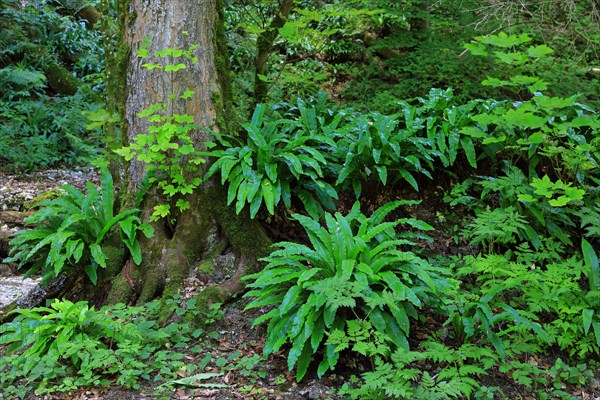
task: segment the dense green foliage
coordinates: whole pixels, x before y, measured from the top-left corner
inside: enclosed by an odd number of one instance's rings
[[[102,248],[102,243],[110,234],[113,229],[118,229],[122,242],[128,249],[134,262],[139,265],[142,259],[141,250],[137,239],[138,231],[142,231],[147,238],[154,232],[149,224],[140,222],[138,209],[125,210],[115,215],[114,211],[115,205],[113,179],[105,165],[101,170],[101,187],[100,191],[93,182],[87,182],[87,193],[83,193],[73,186],[67,185],[60,186],[64,192],[56,193],[57,198],[46,199],[34,204],[31,208],[40,208],[37,212],[26,218],[25,224],[35,226],[31,229],[16,232],[11,242],[11,256],[4,262],[16,262],[19,268],[29,266],[26,276],[41,272],[43,282],[47,282],[52,278],[72,268],[82,268],[92,282],[96,285],[98,268],[106,268],[106,257]]]
[[[353,350],[370,357],[376,354],[388,355],[391,348],[408,348],[409,318],[417,318],[417,309],[424,304],[431,305],[436,290],[441,290],[445,285],[427,262],[410,251],[400,250],[398,246],[409,246],[424,235],[407,231],[399,234],[393,229],[402,226],[423,230],[434,229],[427,224],[411,218],[400,218],[393,222],[383,222],[388,213],[399,207],[414,204],[414,202],[398,201],[381,207],[367,219],[360,211],[358,202],[347,216],[326,214],[324,227],[316,220],[300,215],[294,216],[307,232],[312,247],[290,242],[277,243],[278,248],[263,260],[268,264],[261,272],[246,278],[255,280],[247,286],[252,289],[245,295],[257,297],[245,308],[249,309],[269,305],[277,305],[274,309],[255,320],[254,325],[269,320],[265,356],[277,352],[286,343],[292,344],[288,358],[288,366],[291,370],[298,363],[297,379],[301,380],[305,374],[313,354],[325,347],[323,359],[318,368],[318,376],[335,368],[341,350],[350,344],[343,339],[345,330],[356,329],[354,323],[358,323],[368,336],[375,335],[376,348],[367,349],[363,340],[356,339]]]
[[[0,343],[9,345],[0,360],[0,368],[3,372],[3,379],[0,385],[1,393],[12,398],[24,398],[31,389],[38,395],[56,392],[68,392],[90,385],[107,385],[112,380],[125,387],[140,388],[140,381],[153,379],[163,383],[155,391],[156,396],[162,396],[175,386],[195,384],[199,387],[219,387],[223,384],[193,383],[221,375],[213,373],[196,374],[184,379],[179,379],[181,372],[194,373],[199,366],[185,362],[184,355],[178,349],[190,347],[205,332],[201,329],[192,330],[188,324],[173,323],[163,327],[159,326],[155,319],[166,309],[159,302],[149,303],[143,307],[133,307],[122,304],[103,308],[97,311],[86,302],[73,303],[67,300],[56,300],[47,307],[41,307],[28,310],[16,310],[17,317],[11,322],[0,326]],[[178,305],[178,298],[168,300],[170,311],[183,315],[188,311]],[[204,350],[203,346],[197,343],[191,348],[196,353]],[[234,365],[228,369],[239,369]]]
[[[386,1],[299,1],[281,28],[271,50],[266,74],[257,77],[268,84],[270,103],[255,105],[252,64],[259,36],[268,29],[280,3],[258,0],[227,3],[227,21],[236,104],[239,115],[250,116],[239,131],[214,132],[205,152],[195,148],[189,133],[198,128],[192,115],[168,115],[168,101],[188,99],[194,92],[174,94],[140,114],[150,122],[150,129],[116,152],[128,161],[135,157],[149,165],[148,185],[156,185],[166,201],[155,208],[154,220],[188,209],[184,196],[212,178],[226,187],[228,205],[255,218],[282,221],[291,232],[303,231],[307,237],[275,244],[272,253],[261,260],[266,268],[247,277],[247,310],[264,311],[252,325],[267,324],[264,357],[287,352],[287,367],[296,370],[296,380],[340,370],[342,356],[369,360],[371,369],[350,379],[341,392],[353,398],[491,398],[502,395],[502,388],[484,384],[486,375],[502,376],[528,395],[543,398],[568,398],[576,388],[585,386],[597,365],[581,363],[600,354],[600,206],[600,119],[596,113],[599,79],[588,70],[597,62],[599,30],[593,23],[598,17],[586,0],[561,13],[556,2],[521,2],[517,9],[512,1],[461,2],[413,0],[391,5]],[[154,303],[143,308],[114,307],[97,313],[86,304],[56,301],[50,308],[16,311],[15,322],[0,326],[0,344],[10,345],[0,367],[7,375],[6,391],[22,396],[32,388],[22,381],[39,382],[39,393],[107,383],[107,376],[117,377],[117,383],[131,386],[157,372],[161,378],[203,379],[182,362],[180,353],[162,350],[172,334],[183,347],[189,340],[190,326],[175,324],[162,328],[138,314],[158,309]],[[87,194],[65,186],[66,195],[39,203],[40,210],[27,221],[38,225],[15,235],[11,259],[48,279],[71,267],[82,268],[95,283],[97,266],[105,266],[101,243],[114,227],[137,263],[142,258],[136,235],[148,232],[134,209],[115,213],[111,176],[103,169],[101,191],[89,183]],[[27,107],[40,104],[90,104],[85,88],[49,103],[46,70],[27,60],[17,63],[5,53],[0,70],[6,106],[33,117]],[[21,131],[5,123],[0,142],[25,146],[52,138],[28,118]],[[186,50],[162,49],[154,54],[167,62],[144,65],[171,74],[194,61],[193,46]],[[45,1],[39,11],[9,9],[4,13],[39,20],[55,11]],[[529,23],[500,28],[504,21],[494,21],[501,5],[512,22],[526,17]],[[240,370],[249,375],[257,356],[239,363]],[[140,58],[149,56],[150,40],[145,39],[137,51]],[[77,105],[63,123],[80,124]],[[141,351],[149,363],[144,368],[132,354]],[[198,312],[192,302],[175,313]],[[550,363],[540,362],[549,352],[560,355]],[[86,51],[89,38],[72,45]],[[57,155],[58,148],[31,147]],[[15,169],[25,160],[10,160]],[[203,175],[200,164],[210,165]],[[550,35],[560,28],[565,35]]]
[[[24,171],[54,166],[58,164],[78,164],[87,163],[98,154],[101,143],[100,130],[87,130],[87,120],[83,112],[95,110],[103,104],[102,94],[104,85],[104,52],[101,33],[87,28],[84,21],[78,21],[71,16],[59,14],[57,8],[45,0],[27,1],[21,6],[19,1],[4,0],[0,2],[2,10],[0,14],[0,119],[0,161],[5,171]]]

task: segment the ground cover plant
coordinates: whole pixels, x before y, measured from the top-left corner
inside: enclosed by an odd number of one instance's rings
[[[382,93],[375,104],[339,104],[329,93],[313,90],[317,80],[288,75],[284,86],[304,95],[246,107],[236,104],[250,115],[239,131],[205,131],[212,139],[201,152],[191,145],[191,132],[199,129],[191,115],[169,114],[169,102],[186,101],[194,92],[174,95],[142,112],[149,120],[149,131],[115,153],[129,160],[136,157],[149,166],[151,181],[140,190],[140,202],[154,184],[169,202],[203,185],[223,185],[227,205],[267,226],[275,243],[261,261],[260,269],[245,278],[245,295],[225,305],[200,306],[201,291],[210,292],[209,274],[200,276],[204,283],[183,288],[180,294],[140,306],[118,304],[97,309],[85,301],[53,300],[45,307],[15,310],[0,328],[2,395],[19,397],[113,386],[145,390],[160,398],[193,396],[286,397],[283,387],[312,380],[334,386],[328,396],[359,399],[482,398],[587,398],[596,394],[600,348],[599,188],[600,176],[600,120],[593,107],[576,94],[558,96],[536,67],[557,54],[533,34],[501,31],[492,35],[476,35],[466,41],[464,50],[486,67],[482,92],[487,98],[473,98],[474,88],[432,88],[412,99]],[[66,196],[43,201],[30,221],[38,225],[14,235],[11,261],[49,278],[75,268],[96,283],[96,269],[105,265],[101,241],[116,231],[137,265],[143,259],[137,239],[149,231],[134,209],[117,213],[111,175],[103,168],[100,191],[91,183],[86,194],[65,186]],[[379,36],[370,51],[389,53],[386,44],[401,35],[403,24],[416,31],[404,46],[413,46],[417,34],[427,38],[427,22],[435,11],[414,0],[409,13],[365,7],[345,16],[339,3],[318,14],[299,8],[280,32],[293,54],[308,53],[307,47],[322,45],[317,52],[329,67],[356,53],[357,37],[376,27]],[[211,327],[232,309],[255,330],[252,341],[227,342],[236,329]],[[158,50],[154,56],[167,58],[168,64],[146,64],[145,69],[165,69],[165,74],[184,69],[173,57],[193,58],[191,48]],[[260,35],[262,27],[241,23],[232,36]],[[154,214],[154,227],[165,215],[173,225],[189,204],[181,203],[177,215]],[[149,56],[150,41],[145,39],[138,50],[140,59]],[[179,163],[191,154],[193,167],[179,169]],[[247,48],[239,47],[232,57],[249,58]],[[293,34],[292,26],[309,34],[307,41]],[[264,25],[270,6],[259,1]],[[43,82],[41,75],[29,71],[30,82]],[[274,85],[276,73],[261,78]],[[249,74],[235,67],[236,79]],[[190,188],[181,179],[192,179]]]

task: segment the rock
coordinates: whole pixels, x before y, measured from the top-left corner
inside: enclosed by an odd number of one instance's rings
[[[0,277],[0,308],[5,306],[16,300],[18,300],[24,296],[38,284],[40,279],[39,278],[33,279],[31,278],[23,279],[17,276]],[[5,264],[0,264],[0,270],[4,275],[4,272],[10,271],[8,266]]]
[[[73,186],[81,190],[85,188],[87,182],[98,183],[98,174],[93,168],[87,168],[79,171],[59,170],[47,170],[29,174],[15,175],[4,175],[0,172],[0,211],[22,211],[32,205],[32,201],[43,193],[59,189],[61,185],[68,184]]]
[[[310,400],[319,400],[327,398],[329,394],[329,388],[328,388],[319,382],[315,382],[306,389],[299,392],[305,399]]]
[[[236,261],[236,257],[234,253],[230,252],[216,257],[213,261],[215,268],[215,270],[220,272],[219,276],[215,276],[215,280],[220,281],[224,279],[229,276],[235,274],[237,268]]]

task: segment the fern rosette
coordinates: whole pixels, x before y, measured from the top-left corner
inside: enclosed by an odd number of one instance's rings
[[[205,175],[205,180],[220,171],[222,185],[228,183],[227,205],[236,202],[236,213],[240,213],[247,204],[250,208],[250,215],[253,219],[264,202],[269,214],[274,214],[276,206],[281,202],[287,207],[291,207],[291,197],[293,192],[302,201],[307,211],[315,218],[324,213],[323,208],[335,209],[334,200],[338,198],[337,192],[331,184],[325,181],[323,169],[328,163],[324,155],[317,149],[326,146],[334,147],[335,143],[325,135],[314,134],[306,131],[301,122],[286,120],[264,120],[265,106],[259,103],[254,113],[251,122],[243,125],[248,138],[244,143],[234,136],[212,132],[215,139],[222,148],[206,153],[216,159]]]
[[[25,223],[35,227],[16,232],[10,242],[11,247],[10,256],[3,262],[16,262],[19,269],[28,265],[27,277],[41,270],[43,282],[47,282],[52,278],[70,269],[81,267],[94,285],[97,281],[97,271],[99,267],[106,268],[106,256],[102,248],[102,244],[107,235],[114,230],[118,230],[123,241],[137,266],[141,263],[142,256],[137,236],[139,230],[148,238],[153,234],[152,227],[140,221],[137,208],[125,210],[115,215],[114,210],[114,189],[112,176],[106,167],[102,167],[100,171],[101,187],[100,191],[92,182],[87,182],[87,194],[70,185],[60,186],[64,193],[59,198],[42,200],[34,206],[38,211],[25,219]]]
[[[256,297],[245,309],[267,306],[276,307],[256,319],[254,325],[269,321],[264,353],[268,355],[278,351],[286,342],[291,345],[288,357],[288,366],[290,370],[297,365],[297,379],[301,380],[306,373],[314,354],[323,349],[324,355],[317,372],[320,377],[328,370],[333,370],[338,360],[340,351],[346,347],[328,339],[335,333],[337,337],[348,329],[356,329],[352,321],[366,321],[375,333],[392,347],[408,349],[409,317],[417,318],[417,309],[435,295],[435,274],[430,264],[412,252],[401,250],[401,246],[412,245],[414,239],[426,237],[422,233],[412,232],[396,233],[395,228],[402,224],[421,230],[432,230],[428,224],[411,218],[404,218],[391,222],[383,222],[388,213],[402,205],[415,204],[411,201],[396,201],[380,208],[368,219],[360,212],[358,202],[347,216],[326,214],[324,227],[318,221],[296,213],[294,217],[306,230],[312,246],[282,241],[275,245],[278,249],[262,260],[268,263],[264,270],[247,278],[254,281],[247,286],[251,289],[245,296]],[[352,349],[361,353],[360,346]]]

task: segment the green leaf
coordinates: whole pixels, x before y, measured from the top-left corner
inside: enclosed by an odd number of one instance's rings
[[[114,200],[114,191],[112,175],[111,174],[107,167],[102,167],[100,173],[101,182],[102,202],[102,220],[105,222],[109,221],[113,216]]]
[[[150,219],[152,221],[156,221],[161,218],[163,218],[169,215],[170,213],[170,205],[166,204],[162,204],[160,205],[154,206],[154,211]]]
[[[164,71],[167,72],[176,72],[182,69],[186,69],[187,68],[185,64],[181,63],[177,63],[179,64],[171,65],[167,65],[164,67]]]
[[[511,86],[511,82],[509,81],[503,80],[496,78],[492,77],[488,77],[481,82],[483,86],[490,86],[495,88],[507,86]]]
[[[285,153],[283,157],[285,162],[290,168],[290,170],[297,180],[303,173],[302,163],[300,161],[298,157],[297,157],[293,154],[289,153]]]
[[[316,201],[312,195],[308,191],[304,190],[300,190],[297,194],[303,204],[305,209],[308,213],[313,219],[319,219],[321,211]]]
[[[516,109],[511,109],[506,112],[504,116],[505,121],[512,126],[524,128],[531,128],[535,129],[540,128],[546,125],[547,119],[543,117],[538,116],[526,110],[523,106],[522,108]]]
[[[298,306],[297,300],[302,292],[302,288],[296,285],[291,287],[287,292],[278,308],[281,316],[282,316],[292,309],[293,307]]]
[[[268,179],[264,179],[262,183],[262,192],[263,196],[268,212],[272,215],[274,215],[275,197],[275,192],[274,188],[272,184]]]
[[[193,388],[227,388],[229,385],[218,383],[199,383],[199,381],[206,381],[206,380],[222,376],[222,373],[200,373],[191,376],[169,381],[159,386],[172,385],[180,385]]]
[[[92,283],[95,285],[97,284],[97,270],[95,266],[90,265],[86,265],[84,268],[84,270],[87,275]]]
[[[554,50],[543,44],[541,45],[529,47],[527,51],[528,55],[535,58],[539,58],[545,56],[554,52]]]
[[[101,246],[93,242],[90,246],[90,252],[93,259],[97,264],[103,268],[106,268],[106,263],[105,256],[102,250]]]
[[[187,90],[179,97],[182,99],[187,99],[191,98],[194,94],[195,92],[192,90]]]
[[[591,326],[592,322],[593,322],[594,310],[589,309],[585,308],[587,309],[583,309],[582,314],[583,319],[584,331],[585,335],[587,335]]]
[[[464,151],[466,156],[469,163],[473,168],[477,168],[476,159],[475,147],[474,146],[471,138],[467,137],[462,137],[460,140],[461,145]]]
[[[412,175],[411,173],[404,169],[401,169],[398,171],[403,178],[417,191],[419,190],[417,181],[415,179]]]
[[[471,54],[478,56],[487,56],[489,52],[485,51],[485,46],[479,43],[468,43],[464,45],[465,48],[471,52]]]
[[[376,169],[378,173],[380,181],[381,181],[384,186],[386,185],[387,181],[387,170],[386,166],[376,166]]]
[[[506,48],[511,48],[524,43],[531,41],[531,38],[527,34],[513,35],[509,35],[504,32],[500,32],[496,35],[492,35],[482,36],[475,37],[475,40],[481,43],[492,45],[497,47]]]
[[[587,269],[587,275],[591,289],[596,291],[600,291],[600,271],[598,258],[593,247],[586,239],[582,239],[581,246],[585,265]]]
[[[312,354],[311,347],[308,342],[304,342],[304,347],[298,361],[297,371],[296,376],[296,382],[300,382],[305,375],[308,369],[308,367],[312,358]]]
[[[259,196],[255,196],[250,204],[250,219],[254,219],[259,210],[261,205],[263,201],[263,196],[261,195],[257,195]]]
[[[259,79],[260,80],[264,82],[267,82],[268,83],[272,81],[265,75],[261,74],[257,74],[257,75]]]
[[[256,107],[252,116],[251,123],[252,126],[257,127],[261,125],[262,125],[265,108],[264,104],[258,104]]]
[[[514,64],[519,65],[524,63],[527,61],[527,57],[525,54],[516,52],[517,53],[508,53],[497,51],[495,51],[494,54],[500,62],[510,65]]]

